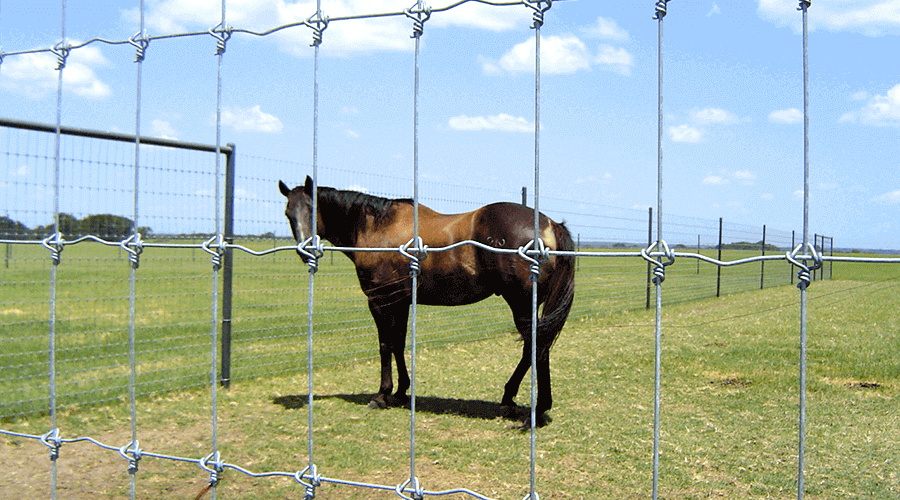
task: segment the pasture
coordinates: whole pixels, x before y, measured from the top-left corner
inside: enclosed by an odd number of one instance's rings
[[[661,498],[782,498],[795,496],[796,473],[799,294],[789,283],[792,272],[783,262],[766,264],[765,290],[760,290],[759,264],[723,269],[723,298],[714,298],[716,267],[682,259],[669,269],[663,289],[663,342]],[[652,441],[654,311],[645,309],[646,263],[632,258],[581,258],[578,267],[575,309],[551,355],[555,394],[554,422],[538,432],[538,492],[545,498],[647,498],[649,490]],[[900,419],[896,411],[900,388],[899,266],[835,263],[832,280],[810,286],[807,469],[807,498],[891,498],[900,493]],[[494,498],[522,498],[528,486],[528,439],[510,421],[497,418],[499,396],[520,352],[507,308],[497,299],[462,309],[425,308],[419,321],[417,474],[426,490],[465,487]],[[306,467],[306,270],[291,251],[260,258],[236,252],[233,387],[219,391],[219,448],[225,461],[255,471],[296,471]],[[197,249],[145,250],[137,273],[135,310],[138,438],[145,451],[199,459],[210,452],[209,398],[211,274],[208,255]],[[377,388],[376,334],[346,258],[325,256],[316,279],[314,455],[322,476],[391,485],[403,482],[408,474],[409,421],[406,409],[368,410],[365,405]],[[58,426],[64,438],[87,435],[119,447],[131,440],[128,394],[129,273],[126,256],[116,248],[82,244],[66,248],[57,274]],[[17,245],[0,287],[3,352],[0,370],[3,429],[30,434],[47,433],[47,342],[49,267],[44,248]],[[88,443],[65,444],[58,462],[62,497],[120,497],[128,490],[127,464],[121,457]],[[46,498],[50,469],[46,447],[29,439],[2,437],[0,497]],[[192,497],[203,489],[209,474],[192,465],[149,458],[141,461],[137,479],[138,497]],[[253,479],[228,470],[218,489],[223,498],[278,498],[302,496],[302,487],[286,479]],[[324,484],[318,498],[393,498],[396,494]],[[261,248],[273,242],[245,242]]]

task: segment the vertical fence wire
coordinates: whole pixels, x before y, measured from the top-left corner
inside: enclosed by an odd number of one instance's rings
[[[315,489],[318,485],[318,474],[314,460],[314,394],[313,355],[315,276],[318,266],[316,253],[315,258],[308,261],[307,334],[307,380],[308,384],[307,405],[307,413],[308,435],[307,446],[308,460],[307,471],[311,479],[307,486],[305,498],[311,500],[315,497]],[[313,68],[313,129],[312,162],[313,178],[311,208],[311,236],[317,242],[317,213],[318,167],[318,130],[319,98],[318,72],[319,66],[319,55],[322,31],[324,27],[321,6],[321,0],[317,0],[313,44],[314,49]]]
[[[804,484],[806,416],[807,340],[807,282],[800,280],[798,284],[800,291],[800,324],[799,385],[798,449],[797,496],[798,500],[802,500],[804,495]],[[803,224],[803,251],[806,252],[809,247],[809,109],[808,76],[808,41],[807,10],[810,5],[810,0],[800,0],[799,9],[802,13],[803,88],[804,124],[804,166],[803,177],[804,189]]]
[[[136,393],[136,356],[135,352],[136,336],[135,330],[136,310],[136,273],[138,266],[137,253],[133,254],[129,278],[129,366],[130,370],[129,389],[131,429],[132,464],[129,468],[130,484],[130,498],[134,500],[136,496],[136,481],[137,466],[139,458],[137,428]],[[136,72],[135,137],[134,145],[133,190],[133,219],[132,237],[135,243],[139,243],[140,236],[138,232],[139,222],[139,189],[140,155],[141,144],[140,137],[141,102],[142,92],[142,67],[145,47],[139,42],[136,60]],[[139,31],[135,38],[143,40],[144,32],[144,1],[140,0],[139,11]],[[140,247],[136,247],[134,251],[138,252]]]
[[[218,336],[218,322],[217,318],[218,304],[218,279],[220,264],[218,253],[213,258],[212,284],[211,329],[210,341],[211,373],[210,393],[211,397],[211,453],[207,461],[212,460],[209,483],[213,500],[216,499],[218,481],[221,470],[218,447],[218,417],[217,410],[218,362],[217,358]],[[216,118],[215,145],[216,149],[215,160],[215,183],[214,203],[215,235],[222,236],[222,222],[219,209],[221,198],[220,174],[221,168],[222,83],[222,69],[225,50],[225,44],[228,35],[225,0],[221,0],[221,34],[216,34],[216,28],[211,29],[211,33],[217,40]],[[220,237],[216,251],[220,252],[222,246]]]
[[[410,396],[409,478],[407,483],[398,486],[397,492],[401,497],[405,486],[409,484],[414,499],[421,499],[423,494],[416,475],[416,400],[417,396],[416,385],[417,332],[417,293],[419,266],[418,261],[425,257],[423,253],[424,248],[419,237],[419,116],[420,54],[424,23],[430,16],[430,10],[425,7],[423,0],[418,0],[405,14],[413,20],[413,37],[415,42],[413,100],[413,239],[410,243],[415,245],[417,250],[411,261],[411,288],[410,335]]]
[[[658,276],[653,279],[656,287],[655,318],[654,392],[653,450],[652,455],[652,500],[658,499],[660,439],[661,385],[661,349],[662,337],[661,333],[662,279]],[[662,209],[663,171],[662,149],[663,129],[663,20],[667,12],[667,0],[659,0],[656,4],[656,11],[655,18],[658,22],[658,135],[657,146],[658,154],[657,177],[657,246],[660,251],[663,246],[662,227],[663,213]]]
[[[541,29],[543,22],[543,11],[541,1],[538,0],[533,8],[534,12],[532,27],[535,31],[535,56],[534,107],[534,250],[543,247],[539,244],[540,232],[540,118],[541,48]],[[537,380],[536,371],[537,367],[538,281],[538,275],[532,271],[531,345],[530,424],[529,449],[529,491],[528,500],[538,500],[536,489],[536,459],[537,407]],[[548,0],[547,9],[551,8]]]
[[[57,323],[56,319],[57,269],[59,262],[59,256],[62,246],[57,246],[53,254],[53,264],[51,268],[49,308],[50,308],[49,335],[49,367],[50,403],[51,428],[49,441],[53,440],[50,451],[51,467],[51,499],[56,500],[58,472],[57,462],[59,442],[58,440],[56,378],[57,348],[56,343]],[[60,237],[60,219],[59,215],[60,201],[60,179],[61,119],[63,76],[67,52],[66,29],[66,0],[61,1],[61,40],[54,51],[59,58],[58,71],[56,108],[56,127],[54,153],[54,187],[53,210],[55,237],[58,243]]]

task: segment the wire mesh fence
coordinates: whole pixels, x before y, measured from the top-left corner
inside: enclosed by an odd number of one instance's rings
[[[100,138],[63,135],[60,232],[67,243],[90,234],[111,244],[90,240],[63,246],[57,281],[59,403],[65,405],[101,403],[116,400],[128,393],[129,252],[120,243],[130,234],[133,190],[127,181],[98,180],[130,176],[130,144]],[[210,255],[201,246],[214,232],[215,202],[209,188],[214,182],[210,152],[145,145],[140,188],[140,224],[144,247],[136,282],[137,395],[206,385]],[[53,233],[53,208],[46,193],[52,189],[52,133],[5,126],[0,131],[7,170],[26,169],[45,172],[37,180],[12,181],[11,197],[4,199],[4,258],[0,326],[3,332],[0,416],[8,418],[43,412],[48,408],[47,327],[50,251],[39,243]],[[304,371],[307,282],[305,264],[292,252],[277,252],[261,257],[235,250],[231,262],[233,272],[229,380],[239,380]],[[351,262],[331,251],[321,259],[315,307],[317,365],[323,365],[376,357],[376,334]],[[283,213],[283,198],[276,191],[277,180],[294,178],[309,165],[257,157],[237,158],[234,182],[234,243],[258,252],[293,245]],[[557,220],[566,219],[581,252],[606,253],[647,247],[653,212],[587,204],[571,200],[545,198],[542,209]],[[577,262],[578,291],[571,318],[649,307],[650,287],[648,264],[641,259],[581,258]],[[669,216],[666,223],[677,249],[729,261],[763,252],[784,253],[795,246],[793,233],[694,218]],[[699,261],[671,268],[672,283],[666,301],[677,302],[793,283],[792,267],[784,261],[725,268]],[[419,343],[437,345],[515,334],[514,324],[501,298],[450,311],[439,307],[421,307]],[[487,188],[424,181],[421,203],[446,213],[467,211],[492,201],[521,201],[520,187]],[[342,168],[322,168],[322,183],[388,197],[401,197],[411,180]],[[67,212],[67,202],[75,197],[96,199],[96,213]]]

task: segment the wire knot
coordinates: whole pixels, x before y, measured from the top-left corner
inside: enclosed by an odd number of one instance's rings
[[[134,34],[133,36],[128,39],[129,44],[136,48],[136,56],[134,62],[142,62],[145,57],[145,52],[149,45],[149,39],[147,36],[146,31],[142,31]]]
[[[421,237],[417,237],[410,240],[405,244],[399,247],[399,253],[410,260],[410,276],[417,276],[420,272],[420,262],[427,257],[427,245],[424,245]],[[409,248],[415,245],[415,249],[414,247],[411,252]]]
[[[59,436],[59,429],[53,429],[53,430],[41,436],[40,439],[41,443],[48,447],[50,451],[50,460],[55,462],[60,457],[60,449],[62,445],[62,441]]]
[[[217,40],[217,49],[215,55],[219,56],[224,54],[226,49],[226,44],[232,33],[232,27],[225,25],[221,22],[207,32]]]
[[[529,262],[530,281],[535,282],[539,279],[541,271],[541,264],[550,259],[550,249],[545,246],[541,238],[535,240],[531,240],[525,245],[518,248],[517,252],[519,256]],[[536,254],[536,258],[530,256],[529,253]],[[535,250],[530,250],[533,246]]]
[[[305,486],[306,490],[304,500],[314,500],[316,488],[321,485],[321,478],[317,471],[316,465],[310,465],[303,470],[295,473],[293,478],[300,484]],[[309,477],[310,481],[308,483],[304,481],[304,477]]]
[[[424,7],[420,7],[420,3],[418,2],[410,8],[404,10],[404,14],[413,21],[413,33],[410,38],[420,38],[424,32],[424,23],[431,17],[431,7],[428,6]]]
[[[669,0],[657,0],[655,7],[655,13],[653,19],[656,20],[662,20],[667,13],[667,4]]]
[[[43,246],[51,251],[51,258],[54,265],[59,265],[61,258],[61,254],[65,247],[65,243],[60,232],[55,232],[40,242]]]
[[[799,0],[799,5],[797,9],[799,11],[803,11],[805,12],[811,5],[811,0]]]
[[[538,29],[542,27],[544,23],[544,15],[552,6],[552,0],[525,0],[525,5],[533,10],[533,18],[532,16],[533,23],[531,27],[533,29]],[[546,7],[541,5],[546,1]]]
[[[813,245],[807,242],[806,246],[810,253],[810,257],[813,259],[814,263],[812,267],[806,265],[805,261],[801,261],[797,259],[798,253],[804,246],[802,243],[795,248],[790,252],[786,253],[786,260],[795,266],[799,268],[798,273],[798,281],[797,288],[801,290],[805,290],[811,282],[812,272],[822,267],[823,262],[822,258]]]
[[[306,263],[309,267],[309,272],[314,273],[318,271],[318,261],[324,254],[324,246],[322,241],[318,235],[314,235],[302,242],[298,243],[296,250],[299,255],[304,258]]]
[[[140,255],[143,250],[143,242],[140,233],[136,232],[120,243],[120,247],[129,253],[129,260],[131,263],[133,269],[138,269],[139,265]]]
[[[414,477],[412,479],[408,479],[403,483],[394,488],[397,495],[407,500],[424,500],[424,491],[421,487],[418,478]],[[412,496],[408,497],[403,494],[411,485]]]
[[[222,264],[222,256],[224,255],[227,245],[222,234],[218,234],[201,244],[201,248],[206,252],[212,256],[211,260],[215,271],[220,271]],[[214,244],[216,245],[213,249],[209,247]]]
[[[50,51],[57,56],[57,66],[56,70],[62,70],[66,65],[66,61],[71,49],[71,45],[66,40],[62,40],[53,46]]]
[[[142,456],[142,451],[139,447],[138,441],[133,441],[120,448],[119,452],[121,456],[129,461],[128,474],[133,475],[138,472],[138,464]],[[128,449],[130,445],[133,448]]]
[[[323,15],[321,11],[318,11],[307,19],[303,24],[312,29],[313,41],[310,47],[317,47],[322,43],[324,30],[328,27],[329,19],[328,17]]]
[[[647,248],[641,250],[641,256],[648,262],[654,265],[652,283],[656,285],[661,285],[665,279],[665,267],[672,265],[675,261],[675,254],[670,249],[665,241],[659,241],[652,244]],[[661,247],[663,255],[666,257],[667,261],[663,262],[656,260],[651,256],[650,252],[657,246]]]
[[[224,470],[224,463],[220,460],[220,456],[219,452],[214,452],[200,460],[199,465],[205,470],[210,473],[209,487],[216,487],[221,479],[221,475]]]

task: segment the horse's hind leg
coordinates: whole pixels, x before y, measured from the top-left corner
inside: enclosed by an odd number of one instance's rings
[[[531,367],[531,347],[530,342],[523,342],[523,348],[522,357],[504,387],[504,392],[500,403],[502,416],[509,418],[515,418],[517,406],[514,400],[524,376]]]

